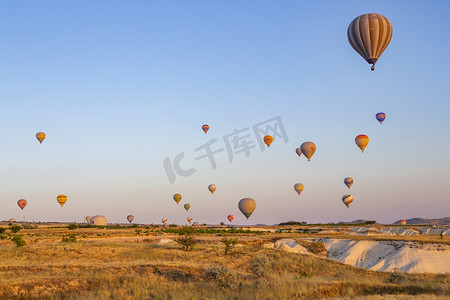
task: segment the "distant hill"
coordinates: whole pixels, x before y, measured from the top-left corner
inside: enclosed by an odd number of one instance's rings
[[[446,217],[442,218],[432,219],[419,218],[415,218],[407,219],[406,222],[407,225],[436,225],[441,226],[446,225],[450,225],[450,217]],[[400,220],[397,221],[392,224],[396,225],[400,225]]]
[[[357,224],[372,223],[376,223],[375,221],[360,219],[356,220],[350,222],[346,222],[342,221],[337,223],[338,224]]]

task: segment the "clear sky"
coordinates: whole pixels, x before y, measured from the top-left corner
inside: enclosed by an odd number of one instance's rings
[[[104,214],[110,222],[125,222],[127,214],[134,214],[136,223],[159,223],[163,217],[182,225],[189,215],[199,222],[218,223],[233,213],[236,224],[271,224],[291,220],[314,222],[350,221],[360,218],[388,223],[413,217],[435,218],[449,216],[450,208],[450,65],[448,61],[450,50],[450,1],[75,1],[0,1],[0,124],[2,132],[0,143],[0,219],[23,218],[16,200],[23,198],[29,200],[24,212],[29,221],[82,221],[86,215]],[[372,72],[369,65],[349,46],[346,28],[355,17],[370,12],[385,15],[393,25],[393,38]],[[278,117],[285,130],[284,139],[276,136],[272,146],[262,151],[252,126]],[[177,176],[171,185],[163,161],[172,161],[181,153],[185,153],[179,167],[193,170],[190,176]],[[236,129],[250,146],[248,156],[237,148],[227,150],[225,139]],[[238,201],[245,197],[254,198],[258,206],[248,222],[238,209]],[[310,162],[294,153],[304,141],[313,141],[318,148]],[[357,134],[367,134],[371,140],[363,155],[353,140]],[[206,158],[195,159],[205,154],[204,145],[213,140],[212,151],[224,149],[214,155],[216,167]],[[354,201],[348,210],[341,201],[342,195],[352,193]],[[69,200],[62,209],[56,201],[57,194],[66,194]],[[35,137],[37,131],[44,131],[48,136],[41,146]],[[298,181],[306,187],[300,197],[292,188]],[[348,175],[356,181],[349,191],[342,182]],[[388,115],[382,126],[374,118],[379,111]],[[206,188],[212,182],[218,186],[213,197]],[[184,196],[178,207],[172,197],[177,192]],[[211,126],[206,136],[200,128],[205,123]],[[189,213],[181,207],[185,203],[192,204]]]

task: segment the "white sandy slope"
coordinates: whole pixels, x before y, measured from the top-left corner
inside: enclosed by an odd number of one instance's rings
[[[267,243],[263,245],[263,248],[276,249],[278,249],[287,252],[292,253],[311,254],[306,248],[302,246],[296,241],[292,239],[282,239],[280,240],[279,240],[274,243]]]
[[[416,235],[441,235],[441,231],[443,235],[450,235],[450,229],[446,228],[445,229],[428,227],[417,228],[399,227],[352,227],[349,234],[362,235],[401,235],[405,236]]]
[[[319,239],[326,244],[328,258],[339,261],[343,263],[376,271],[392,271],[396,270],[409,273],[450,273],[450,246],[443,244],[426,244],[422,245],[413,242],[393,241],[363,241],[351,240],[329,239]]]

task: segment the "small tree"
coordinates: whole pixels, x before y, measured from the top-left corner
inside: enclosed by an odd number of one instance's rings
[[[23,228],[19,225],[14,225],[10,226],[11,231],[14,233],[16,233],[22,229]]]
[[[183,226],[179,231],[179,238],[175,239],[176,242],[182,246],[183,250],[187,251],[192,250],[196,242],[192,236],[193,232],[194,231],[192,227],[187,226]]]
[[[76,224],[74,223],[70,224],[68,226],[69,231],[70,230],[74,230],[80,227]]]
[[[23,240],[22,236],[18,235],[11,237],[11,241],[13,241],[17,246],[18,247],[22,247],[27,243]]]
[[[229,251],[231,251],[238,243],[238,239],[236,238],[227,238],[223,237],[221,241],[225,246],[224,253],[226,255],[228,255]]]

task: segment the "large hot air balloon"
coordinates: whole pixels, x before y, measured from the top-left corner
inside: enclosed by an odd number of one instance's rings
[[[345,195],[342,197],[342,201],[347,207],[348,209],[350,205],[353,201],[353,197],[350,195]]]
[[[24,199],[19,199],[17,203],[19,207],[23,210],[27,204],[27,201]]]
[[[214,184],[210,184],[208,187],[209,191],[213,194],[214,193],[216,189],[216,185]]]
[[[87,216],[86,218],[86,222],[89,224],[92,217],[93,216]]]
[[[185,204],[184,207],[186,211],[189,211],[190,208],[190,204]]]
[[[304,188],[303,184],[299,183],[296,183],[294,186],[294,190],[300,195]]]
[[[350,177],[346,177],[344,180],[344,184],[349,188],[351,187],[353,183],[353,179]]]
[[[245,215],[248,220],[249,218],[255,209],[256,207],[256,203],[253,199],[249,198],[244,198],[239,201],[238,206],[241,212]]]
[[[128,214],[127,219],[129,222],[130,223],[132,223],[133,219],[134,221],[134,216],[133,215],[129,215]]]
[[[234,218],[234,216],[230,214],[230,215],[227,216],[227,217],[230,223],[231,222],[232,222]]]
[[[42,143],[46,136],[44,132],[38,132],[36,135],[36,137],[41,144],[42,144]]]
[[[173,198],[177,204],[178,205],[182,198],[181,194],[174,194]]]
[[[308,161],[310,161],[310,159],[315,152],[316,150],[316,145],[312,142],[304,142],[300,147],[302,153],[307,157]]]
[[[373,13],[369,13],[360,16],[354,19],[349,25],[347,34],[349,42],[353,49],[357,52],[370,64],[372,64],[371,70],[375,70],[375,64],[390,42],[392,35],[392,26],[388,19],[381,15]]]
[[[295,150],[298,156],[300,157],[302,153],[300,148],[296,148],[296,150]]]
[[[61,206],[62,208],[67,200],[67,196],[62,194],[57,196],[57,201]]]
[[[380,112],[376,114],[376,118],[380,123],[381,125],[383,122],[386,118],[386,114],[382,112]]]
[[[405,220],[400,220],[400,225],[406,225],[407,221]]]
[[[188,217],[187,220],[189,223],[190,224],[192,222],[193,218],[192,217]]]
[[[101,226],[105,226],[107,225],[107,221],[106,217],[105,217],[101,215],[95,215],[97,216],[93,216],[90,220],[90,224],[92,225]]]
[[[165,226],[167,223],[169,221],[165,218],[162,219],[162,224]]]
[[[209,126],[205,124],[205,125],[202,126],[202,130],[206,133],[205,134],[208,132],[209,128]]]
[[[263,139],[265,143],[269,148],[270,145],[273,141],[273,137],[270,135],[266,135],[266,137],[265,135]]]
[[[369,139],[367,135],[366,135],[360,134],[362,135],[358,135],[355,139],[355,142],[358,147],[364,152],[364,150],[368,144],[369,143]]]

